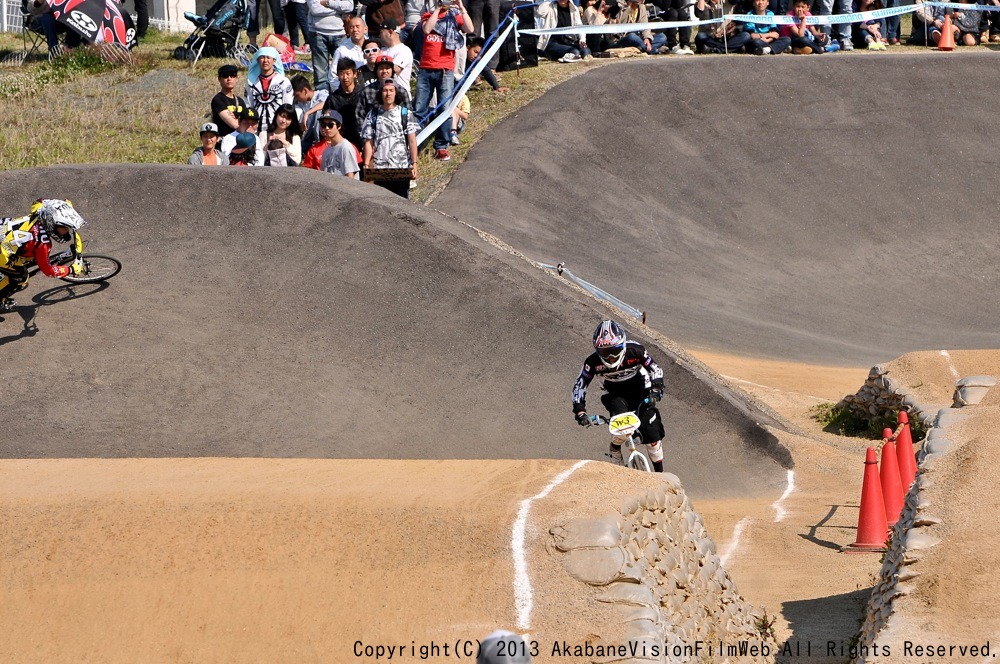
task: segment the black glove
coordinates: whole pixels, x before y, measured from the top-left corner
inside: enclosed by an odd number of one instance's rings
[[[589,426],[591,423],[588,415],[585,411],[581,411],[576,414],[576,419],[577,423],[581,426]]]
[[[650,405],[655,406],[657,402],[661,400],[663,396],[663,390],[659,388],[653,388],[650,392],[647,398]]]

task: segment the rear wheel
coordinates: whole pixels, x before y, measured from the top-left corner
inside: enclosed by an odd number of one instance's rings
[[[116,259],[111,257],[100,255],[88,255],[82,255],[81,259],[85,266],[85,271],[79,275],[71,274],[61,279],[70,283],[94,283],[106,281],[116,275],[121,270],[122,266],[120,262]]]

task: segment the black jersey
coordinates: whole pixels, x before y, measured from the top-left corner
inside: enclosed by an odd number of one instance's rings
[[[629,340],[626,344],[625,356],[617,368],[613,368],[606,366],[595,351],[586,360],[573,389],[573,412],[577,413],[586,410],[586,394],[588,386],[595,377],[603,378],[605,388],[610,394],[623,393],[647,392],[653,388],[663,389],[663,371],[647,352],[642,344]]]

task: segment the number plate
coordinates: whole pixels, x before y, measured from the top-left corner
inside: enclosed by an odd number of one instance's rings
[[[611,418],[609,425],[609,429],[610,433],[616,436],[629,436],[637,430],[641,426],[641,421],[635,413],[630,412],[617,415]]]

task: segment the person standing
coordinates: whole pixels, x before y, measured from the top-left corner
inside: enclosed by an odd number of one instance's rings
[[[412,50],[402,42],[400,35],[400,23],[394,19],[386,19],[379,28],[379,37],[383,45],[383,53],[391,57],[394,67],[394,78],[401,89],[409,90],[414,60]]]
[[[331,70],[330,61],[338,45],[346,36],[344,17],[354,10],[354,0],[307,0],[309,6],[311,45],[314,86],[316,90],[327,89],[329,84],[329,75]]]
[[[441,104],[450,99],[454,85],[455,51],[464,46],[465,39],[464,35],[473,32],[472,21],[461,0],[439,0],[436,9],[422,16],[422,27],[424,38],[422,53],[416,87],[415,113],[424,122],[430,122],[428,115],[431,96],[436,93],[437,104]],[[451,120],[450,113],[434,135],[435,158],[444,161],[450,160],[448,149],[450,142]]]
[[[239,122],[239,117],[246,105],[246,100],[235,93],[235,88],[238,81],[238,68],[231,64],[225,64],[218,69],[218,78],[220,86],[220,92],[213,97],[211,104],[212,122],[217,126],[219,135],[223,137],[236,130]]]
[[[291,82],[284,74],[284,70],[277,50],[272,47],[264,47],[257,50],[254,56],[254,63],[248,71],[246,90],[247,105],[256,111],[259,117],[259,124],[262,131],[258,142],[266,142],[266,130],[274,118],[279,107],[286,104],[290,105],[294,103],[294,95]]]
[[[329,74],[336,75],[338,62],[344,58],[350,58],[359,69],[366,63],[363,46],[365,42],[366,32],[366,26],[362,17],[354,16],[347,21],[347,39],[340,44],[336,49],[331,60],[330,71],[328,75],[330,91],[337,89],[338,81],[332,79]]]
[[[329,97],[324,106],[323,111],[332,110],[338,111],[343,118],[341,122],[340,133],[349,141],[360,149],[363,144],[360,133],[360,128],[356,110],[362,101],[363,90],[359,83],[356,70],[353,61],[346,59],[339,61],[337,75],[340,85]]]
[[[363,159],[365,169],[411,169],[411,179],[417,179],[417,168],[418,148],[416,140],[419,124],[408,109],[396,105],[397,88],[393,78],[389,77],[382,81],[379,99],[379,105],[371,110],[362,128],[362,136],[364,140]],[[404,180],[375,180],[377,184],[405,198],[409,198],[410,179]]]
[[[327,111],[320,117],[320,127],[324,140],[329,144],[322,152],[320,159],[320,170],[331,173],[342,175],[352,179],[358,179],[360,155],[356,147],[341,135],[340,130],[342,119],[337,111]]]

